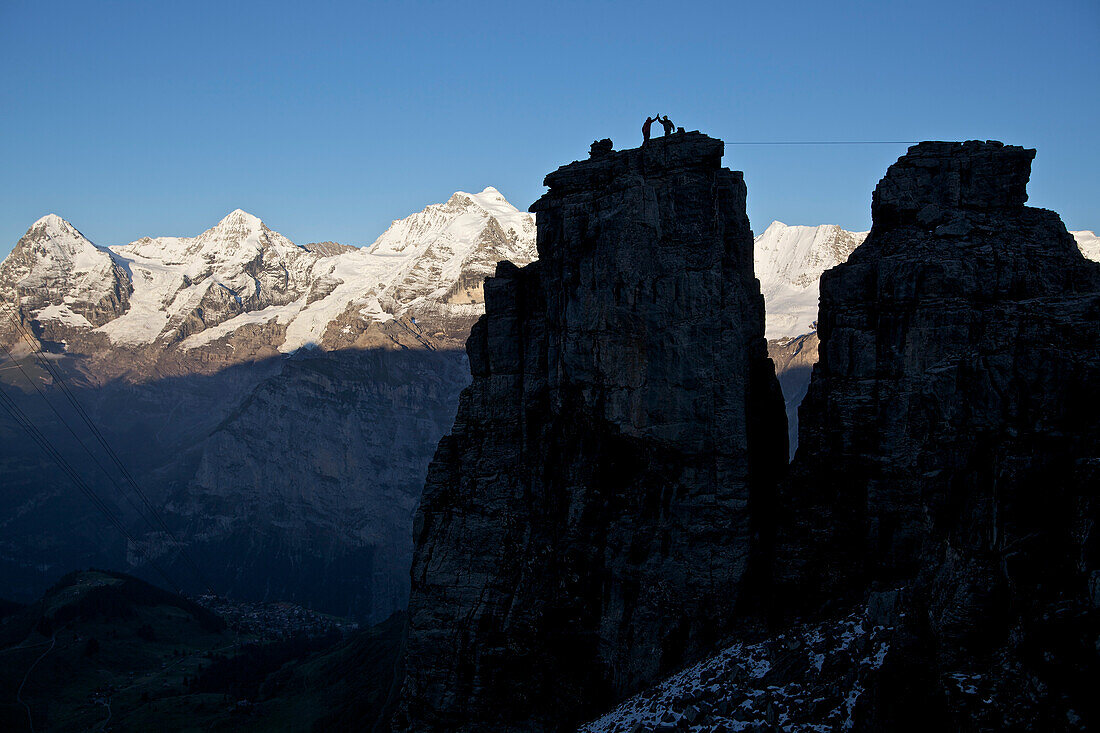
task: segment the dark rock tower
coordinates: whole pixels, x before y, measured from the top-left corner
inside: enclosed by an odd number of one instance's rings
[[[644,148],[598,154],[547,175],[548,192],[536,203],[539,261],[520,269],[504,261],[485,285],[486,315],[475,325],[467,345],[474,382],[462,395],[453,433],[442,440],[432,465],[416,522],[406,681],[397,725],[416,730],[562,730],[705,651],[727,630],[753,576],[752,537],[787,461],[783,401],[763,337],[764,305],[754,273],[743,175],[720,167],[724,143],[695,132],[651,141]]]
[[[991,142],[917,144],[889,170],[873,194],[873,231],[845,263],[827,272],[821,282],[820,357],[800,412],[799,448],[783,491],[776,565],[781,609],[808,613],[870,593],[901,594],[917,656],[906,694],[919,694],[916,681],[964,668],[995,680],[1003,696],[988,707],[1005,718],[973,721],[978,725],[1048,728],[1042,712],[1062,704],[1036,702],[1048,689],[1072,698],[1096,658],[1090,634],[1100,597],[1097,487],[1100,479],[1100,265],[1084,259],[1056,213],[1024,206],[1033,150]],[[920,708],[894,705],[903,717],[934,709],[925,701]],[[879,717],[868,724],[890,730],[903,722]],[[880,714],[891,705],[879,694]],[[904,651],[887,658],[906,663]]]

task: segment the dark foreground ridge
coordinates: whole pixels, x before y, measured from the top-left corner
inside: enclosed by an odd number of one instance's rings
[[[203,605],[121,573],[89,569],[68,574],[37,601],[26,606],[0,603],[0,688],[9,692],[0,703],[0,729],[6,732],[115,730],[120,731],[309,731],[387,729],[401,672],[399,663],[404,614],[360,631],[292,604],[268,604],[266,608],[216,599],[217,613],[207,606],[212,598],[200,599]]]
[[[722,142],[698,133],[681,133],[620,153],[595,145],[591,159],[565,166],[545,178],[550,191],[536,203],[539,261],[521,269],[503,261],[485,287],[486,315],[474,326],[467,346],[474,383],[463,393],[453,431],[438,446],[417,517],[406,680],[398,726],[416,730],[565,729],[704,653],[728,632],[751,579],[754,504],[771,493],[787,459],[783,400],[765,347],[762,297],[755,277],[742,174],[721,167]]]
[[[1096,670],[1097,607],[1100,603],[1097,487],[1100,479],[1100,265],[1084,259],[1056,213],[1024,206],[1033,150],[992,142],[920,143],[890,168],[873,195],[873,231],[845,263],[827,272],[821,281],[820,354],[800,416],[799,448],[783,495],[777,572],[783,611],[815,614],[823,607],[870,598],[892,624],[905,615],[880,681],[863,710],[865,725],[874,728],[1077,730],[1096,715],[1094,690],[1085,682]],[[982,680],[980,695],[957,695],[959,675]]]
[[[397,726],[409,730],[565,730],[588,718],[590,731],[795,729],[920,730],[1087,730],[1098,718],[1094,691],[1100,598],[1100,501],[1100,266],[1084,259],[1056,213],[1024,206],[1033,151],[992,142],[921,143],[891,167],[873,194],[873,230],[845,263],[827,272],[821,282],[820,353],[799,418],[799,449],[787,474],[784,408],[763,341],[763,307],[754,276],[742,176],[720,167],[722,142],[686,132],[617,153],[601,140],[589,158],[548,175],[549,192],[531,208],[538,213],[539,261],[520,270],[504,262],[486,285],[487,310],[466,344],[475,381],[463,394],[453,433],[440,441],[417,520],[406,678]],[[651,688],[610,713],[613,703],[643,688]],[[698,660],[656,689],[652,683]]]
[[[821,284],[820,355],[800,417],[800,441],[789,479],[783,482],[775,518],[773,629],[767,636],[738,633],[705,659],[583,726],[585,733],[664,730],[1083,731],[1096,727],[1095,675],[1098,631],[1097,498],[1100,434],[1100,266],[1084,259],[1055,213],[1024,207],[1032,150],[981,142],[916,145],[888,171],[873,196],[873,231],[845,263],[827,272]]]

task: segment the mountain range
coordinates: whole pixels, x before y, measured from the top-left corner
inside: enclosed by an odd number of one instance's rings
[[[146,237],[122,246],[99,247],[53,213],[36,221],[0,266],[0,341],[17,359],[0,370],[0,384],[53,441],[132,530],[135,542],[114,535],[12,420],[0,419],[4,443],[0,456],[7,490],[0,502],[0,577],[15,599],[30,600],[72,568],[99,565],[143,570],[152,579],[151,558],[181,586],[194,589],[203,582],[188,570],[193,557],[218,590],[247,598],[292,600],[377,622],[406,604],[412,516],[435,445],[451,424],[460,391],[469,381],[462,345],[484,307],[483,281],[502,259],[521,265],[536,259],[534,216],[519,211],[492,187],[475,194],[461,192],[393,224],[367,248],[327,242],[297,245],[239,208],[195,237]],[[755,270],[766,302],[766,334],[787,404],[793,455],[798,411],[817,353],[816,323],[819,279],[824,271],[846,260],[867,234],[829,225],[806,227],[772,222],[754,241]],[[100,470],[79,444],[95,447],[43,361],[58,371],[168,523],[154,527],[118,472]],[[1100,247],[1093,232],[1074,232],[1081,251],[1095,260]],[[76,434],[66,432],[54,409],[66,415]],[[31,381],[51,398],[53,409],[38,398]]]
[[[98,248],[69,223],[51,214],[34,223],[0,268],[0,341],[17,359],[0,373],[3,387],[130,529],[134,539],[119,537],[12,420],[0,420],[4,440],[0,460],[6,486],[0,509],[0,577],[12,598],[30,600],[69,569],[94,565],[137,569],[151,579],[154,562],[179,586],[194,590],[206,584],[237,597],[294,600],[374,622],[403,607],[407,593],[411,518],[434,445],[453,419],[458,393],[468,380],[462,344],[482,309],[481,281],[502,258],[524,263],[534,258],[534,217],[517,211],[492,187],[476,194],[461,193],[395,223],[370,246],[360,249],[329,243],[299,246],[238,209],[198,236],[144,238],[123,246]],[[168,525],[152,523],[122,475],[99,467],[80,445],[99,448],[62,396],[68,385]],[[202,580],[188,569],[194,562],[206,572]],[[37,385],[49,397],[52,408],[34,392]],[[69,434],[54,409],[75,429]]]

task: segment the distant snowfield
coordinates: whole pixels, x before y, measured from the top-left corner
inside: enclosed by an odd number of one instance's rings
[[[57,320],[69,326],[91,328],[92,324],[83,316],[73,312],[66,304],[53,304],[38,311],[34,316],[40,320]]]
[[[1079,231],[1071,231],[1070,234],[1074,236],[1079,248],[1084,256],[1091,260],[1100,262],[1100,238],[1092,230],[1083,230]]]
[[[845,261],[851,253],[867,237],[867,232],[849,232],[835,225],[805,226],[790,226],[774,220],[764,232],[754,239],[754,260],[755,270],[765,302],[765,335],[767,339],[789,338],[814,331],[818,310],[818,284],[824,271]]]
[[[754,239],[754,262],[766,307],[765,336],[770,340],[795,337],[815,330],[818,311],[820,278],[825,271],[845,261],[866,238],[868,232],[849,232],[835,225],[805,226],[789,226],[774,220],[765,231]],[[1100,239],[1090,230],[1071,232],[1084,256],[1095,261],[1100,261]]]
[[[238,209],[197,237],[147,237],[126,245],[98,248],[61,218],[51,214],[35,223],[44,233],[32,269],[19,281],[24,286],[58,279],[63,273],[93,300],[107,292],[112,263],[125,270],[133,286],[126,312],[94,330],[105,333],[114,345],[136,346],[171,337],[187,319],[201,313],[200,329],[181,340],[181,349],[201,348],[245,326],[275,322],[286,327],[286,338],[278,347],[284,354],[321,342],[330,324],[349,311],[364,319],[382,323],[418,306],[476,317],[482,307],[476,293],[451,294],[463,280],[491,274],[497,260],[510,259],[522,265],[536,258],[534,216],[514,208],[497,189],[489,187],[478,193],[456,192],[450,200],[394,222],[371,246],[328,256],[308,251],[266,227],[259,218]],[[91,322],[61,303],[35,312],[37,318],[58,321],[67,326],[92,329]],[[233,312],[219,320],[220,308]]]
[[[126,312],[96,328],[117,345],[137,346],[172,337],[194,313],[203,313],[202,324],[190,326],[180,345],[185,350],[201,348],[246,326],[273,323],[285,326],[285,338],[278,348],[284,353],[321,343],[330,324],[344,316],[382,323],[416,308],[473,316],[482,310],[480,286],[470,282],[492,273],[496,262],[505,258],[523,264],[536,258],[534,215],[516,210],[496,188],[488,187],[479,193],[456,192],[450,199],[392,223],[370,246],[327,256],[299,246],[265,226],[259,218],[238,209],[197,237],[147,237],[128,244],[106,248],[96,247],[67,222],[52,214],[40,219],[30,230],[39,232],[29,269],[21,273],[21,287],[66,282],[64,302],[38,309],[32,316],[74,328],[94,329],[91,322],[68,306],[81,302],[94,302],[112,287],[112,265],[125,269],[133,288]],[[791,226],[774,220],[754,241],[754,265],[766,306],[765,336],[769,339],[793,338],[816,329],[820,278],[824,271],[845,261],[868,233],[846,231],[835,225]],[[1100,262],[1100,240],[1092,230],[1071,231],[1085,257]]]

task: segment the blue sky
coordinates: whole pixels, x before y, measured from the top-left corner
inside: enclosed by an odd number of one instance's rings
[[[1030,187],[1031,204],[1059,210],[1070,229],[1100,229],[1100,43],[1100,4],[1094,0],[1033,2],[809,3],[504,3],[58,2],[0,2],[0,255],[6,252],[36,218],[51,211],[64,216],[100,245],[124,243],[145,235],[194,235],[240,206],[299,243],[327,238],[358,245],[370,243],[390,222],[459,191],[494,185],[522,210],[541,194],[544,174],[586,154],[591,140],[610,136],[618,148],[638,145],[645,114],[667,112],[676,123],[729,141],[992,139],[1039,148]],[[837,223],[849,229],[866,229],[872,187],[906,146],[762,147],[727,145],[725,164],[747,174],[750,219],[757,232],[775,218],[791,224]]]

